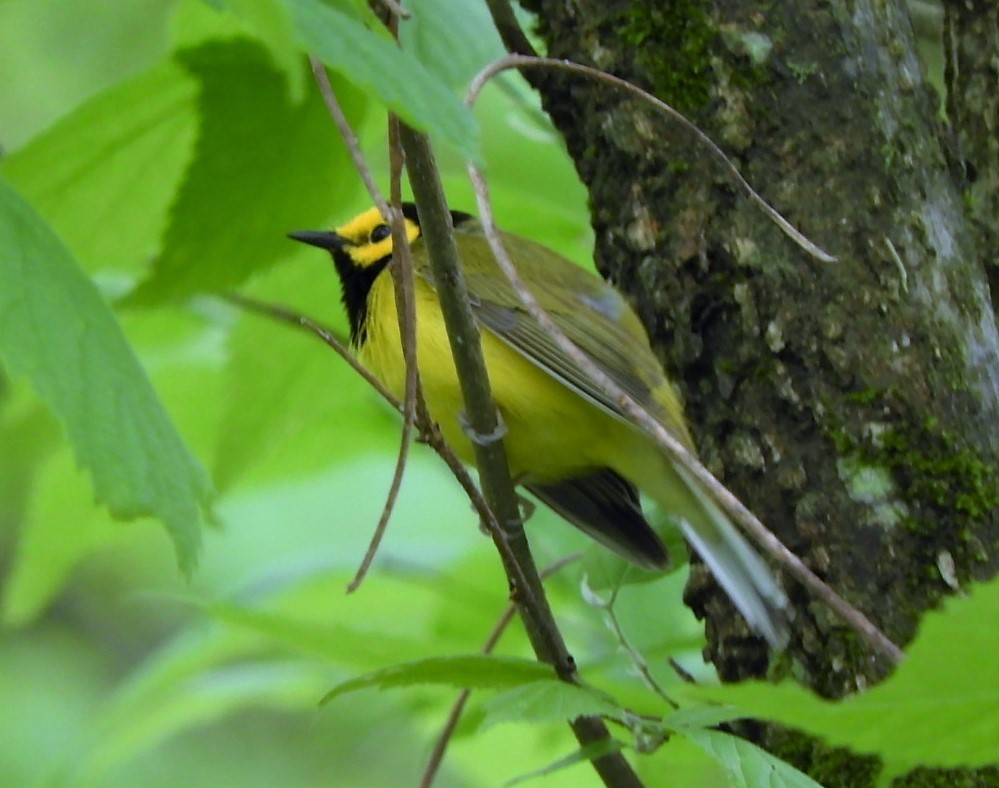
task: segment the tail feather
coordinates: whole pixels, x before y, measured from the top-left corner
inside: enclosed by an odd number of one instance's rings
[[[789,637],[786,615],[787,598],[777,583],[771,570],[722,511],[686,469],[674,466],[674,470],[699,503],[704,516],[692,521],[680,513],[680,521],[685,537],[711,570],[715,577],[752,628],[765,637],[774,648],[783,648],[787,644]]]

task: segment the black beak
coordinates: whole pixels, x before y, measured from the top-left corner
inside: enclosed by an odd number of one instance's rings
[[[334,232],[326,231],[297,231],[288,233],[288,237],[294,240],[310,245],[330,251],[337,251],[350,244],[348,240]]]

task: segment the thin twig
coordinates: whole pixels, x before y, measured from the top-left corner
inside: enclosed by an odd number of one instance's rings
[[[639,97],[655,106],[693,134],[723,165],[728,174],[785,234],[807,253],[823,262],[834,262],[837,258],[821,249],[801,233],[751,187],[731,160],[710,137],[684,115],[667,103],[630,82],[598,69],[569,61],[519,55],[508,55],[493,62],[481,70],[473,80],[465,99],[466,106],[471,107],[486,83],[496,75],[506,70],[525,68],[546,68],[582,74],[622,89]]]
[[[629,656],[633,664],[649,688],[659,696],[667,704],[675,710],[680,708],[679,704],[667,695],[665,691],[652,674],[648,663],[640,653],[633,647],[625,634],[615,613],[614,608],[621,587],[616,585],[609,600],[603,607],[604,611],[607,616],[613,631],[620,645]]]
[[[443,759],[446,750],[472,691],[466,689],[461,692],[452,707],[445,723],[439,735],[420,781],[420,788],[428,788],[432,785]],[[517,606],[511,602],[505,608],[483,645],[482,654],[488,654],[492,652],[517,612]],[[539,572],[540,579],[544,580],[582,557],[582,551],[566,555]]]
[[[527,56],[537,56],[537,52],[531,44],[521,27],[508,0],[486,0],[487,4],[495,26],[500,35],[503,42],[508,51]]]
[[[401,406],[399,402],[370,371],[365,368],[350,351],[346,339],[338,335],[335,331],[304,315],[282,306],[267,303],[241,294],[229,293],[220,296],[225,300],[237,306],[308,331],[322,340],[339,355],[370,385],[387,401],[401,413]]]
[[[358,569],[347,587],[348,594],[356,591],[363,581],[379,548],[395,505],[406,467],[414,426],[417,420],[418,403],[423,403],[423,399],[417,362],[416,323],[412,257],[407,238],[406,226],[401,210],[401,176],[403,157],[398,137],[398,120],[394,113],[389,113],[390,189],[393,210],[390,214],[394,249],[400,250],[394,257],[396,264],[390,267],[392,277],[406,371],[403,407],[403,421],[400,447],[392,480],[383,510]]]
[[[630,419],[652,436],[673,461],[690,472],[764,551],[778,560],[788,571],[850,626],[873,648],[896,664],[902,660],[904,653],[861,612],[847,602],[817,576],[768,529],[667,430],[613,381],[560,330],[523,282],[506,252],[494,220],[486,180],[480,169],[473,163],[467,163],[467,169],[475,191],[484,233],[498,263],[527,310],[565,353],[598,385],[607,393]],[[641,95],[645,93],[625,82],[597,70],[559,61],[511,56],[500,60],[479,73],[466,99],[466,104],[471,105],[489,77],[519,65],[565,68],[618,84]],[[659,100],[649,96],[650,100],[659,105]]]
[[[425,427],[430,425],[422,396],[416,359],[415,299],[412,272],[412,260],[403,216],[400,209],[402,156],[397,137],[398,122],[394,115],[390,115],[390,157],[392,161],[392,192],[394,211],[386,203],[365,160],[358,141],[335,95],[322,62],[310,56],[310,64],[328,110],[333,118],[355,165],[372,199],[383,216],[390,219],[397,265],[392,266],[395,299],[406,367],[405,393],[400,447],[394,472],[383,510],[358,569],[347,587],[347,592],[352,593],[360,587],[377,553],[395,505],[406,467],[413,427],[418,415],[424,416]],[[405,16],[405,11],[395,3],[385,3],[393,13],[389,26],[396,32],[399,18]]]
[[[357,137],[350,125],[336,97],[322,61],[314,56],[309,56],[309,62],[327,108],[342,137],[356,169],[375,205],[384,217],[391,217],[389,207],[381,193],[365,160]]]
[[[339,355],[390,405],[401,415],[403,411],[403,404],[390,392],[351,354],[345,342],[332,330],[306,316],[282,306],[271,304],[231,292],[220,297],[237,306],[305,331],[321,340]],[[468,497],[481,521],[492,531],[499,528],[494,516],[478,487],[465,466],[442,437],[435,424],[420,425],[420,438],[443,459]]]
[[[383,4],[396,19],[408,19],[413,15],[407,10],[396,0],[380,0]]]

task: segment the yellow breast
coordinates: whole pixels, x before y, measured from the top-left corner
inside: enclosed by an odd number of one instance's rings
[[[572,391],[484,328],[481,344],[494,397],[507,430],[505,442],[512,475],[521,480],[551,481],[604,465],[634,441],[634,431]],[[464,405],[439,305],[431,287],[418,278],[416,282],[417,349],[422,382],[428,410],[462,460],[471,464],[474,460],[471,443],[463,430],[459,418]],[[405,375],[391,276],[387,272],[377,278],[369,297],[366,341],[358,351],[359,360],[399,399],[404,397]]]

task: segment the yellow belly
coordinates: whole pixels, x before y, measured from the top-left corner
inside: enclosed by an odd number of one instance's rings
[[[610,464],[608,458],[619,456],[635,441],[635,431],[565,387],[487,330],[482,331],[482,346],[494,397],[507,430],[504,442],[512,475],[525,480],[551,481]],[[417,281],[416,291],[418,360],[427,407],[448,441],[465,463],[474,464],[472,445],[458,420],[464,405],[437,297],[424,282]],[[370,295],[367,340],[359,352],[360,361],[398,398],[404,398],[405,374],[391,280],[387,274],[377,278]]]

